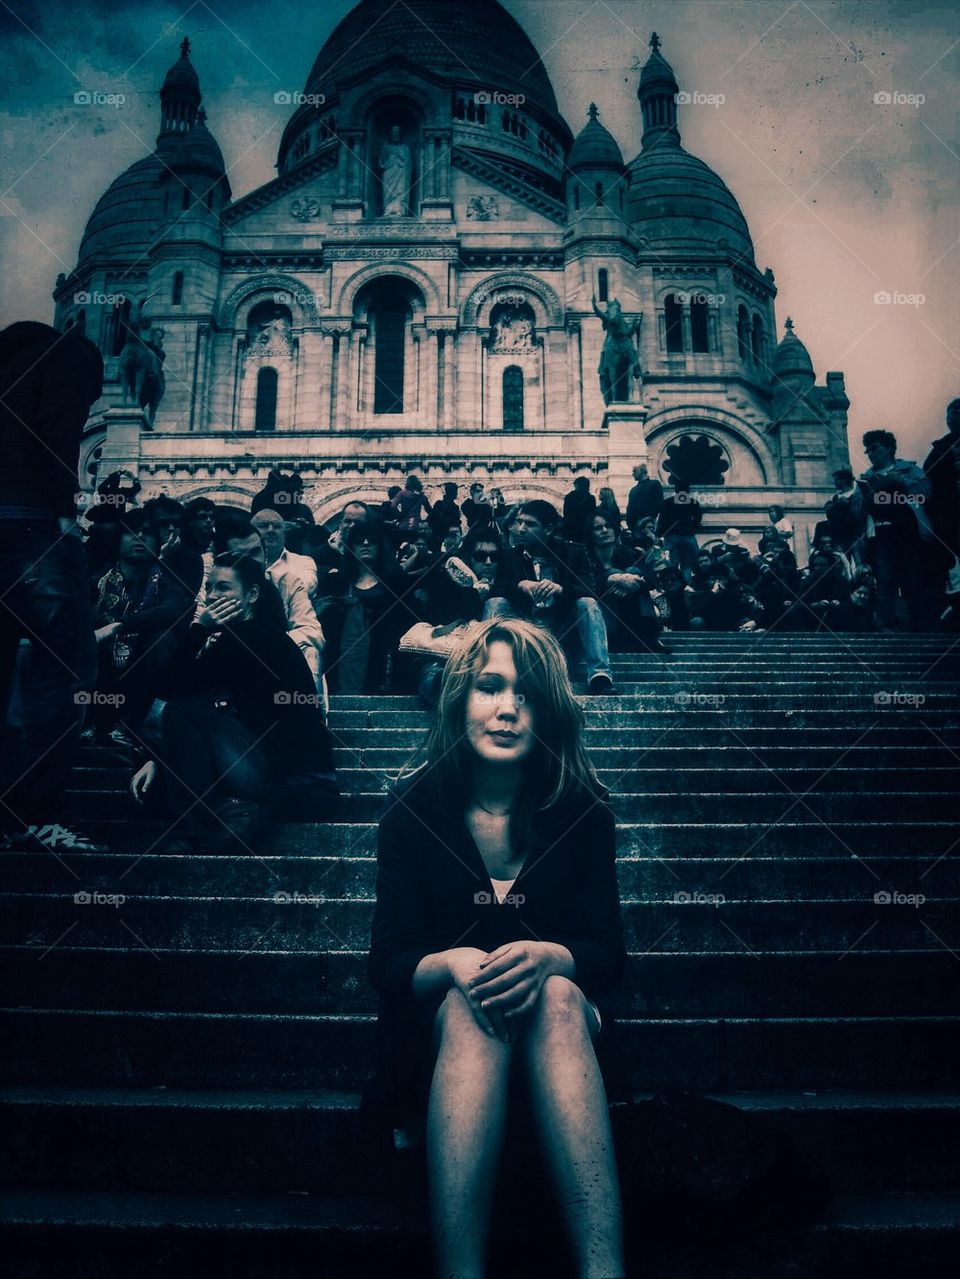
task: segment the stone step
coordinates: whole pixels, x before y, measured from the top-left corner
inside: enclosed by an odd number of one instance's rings
[[[0,853],[0,879],[6,892],[69,895],[79,892],[123,893],[128,896],[266,898],[282,893],[314,898],[371,898],[375,895],[376,859],[353,852],[338,856],[213,855],[94,853],[66,854],[56,859],[48,853]],[[625,898],[665,899],[676,891],[723,893],[731,899],[771,898],[801,900],[813,897],[852,896],[881,885],[937,897],[960,889],[960,856],[945,857],[931,870],[937,856],[876,855],[864,860],[849,854],[824,856],[812,851],[804,857],[770,856],[667,858],[653,854],[619,854],[617,871],[620,891]]]
[[[587,709],[586,730],[605,730],[613,736],[613,745],[621,731],[642,728],[698,730],[707,729],[791,729],[841,730],[849,741],[876,729],[929,728],[939,735],[945,729],[957,729],[958,719],[956,700],[942,706],[929,702],[918,706],[876,707],[867,699],[860,699],[858,706],[838,705],[832,698],[794,698],[788,705],[758,696],[747,706],[742,698],[706,705],[696,700],[679,705],[671,696],[653,697],[628,701],[614,697],[592,698]],[[427,713],[411,707],[401,710],[372,710],[360,709],[331,711],[330,727],[336,737],[344,728],[381,731],[385,729],[426,730],[430,721]]]
[[[614,795],[657,793],[696,794],[720,789],[732,793],[778,790],[794,795],[837,790],[883,793],[887,790],[946,791],[960,784],[960,762],[953,760],[946,767],[881,767],[873,765],[849,767],[846,756],[841,753],[819,767],[790,767],[786,762],[773,766],[749,755],[743,767],[725,766],[720,758],[714,766],[683,767],[660,760],[655,750],[643,754],[624,752],[629,762],[617,767],[598,767],[598,778]],[[338,767],[337,782],[342,794],[357,794],[383,791],[397,779],[405,760],[396,757],[389,767]],[[72,776],[71,793],[81,794],[86,792],[127,794],[130,769],[77,768]]]
[[[674,791],[646,792],[620,792],[611,797],[611,806],[619,823],[673,821],[682,816],[687,824],[714,823],[723,820],[745,822],[778,823],[792,815],[811,816],[823,822],[846,820],[869,821],[879,811],[896,811],[899,821],[914,822],[934,815],[940,821],[960,820],[960,794],[956,790],[814,791],[792,795],[771,774],[757,773],[756,782],[761,788],[732,794],[717,790],[683,794]],[[70,819],[81,823],[102,818],[105,811],[114,812],[118,818],[136,812],[133,803],[119,790],[69,788],[67,809]],[[334,808],[338,821],[352,824],[378,821],[385,807],[386,791],[343,794]],[[715,776],[703,784],[716,787],[720,780]]]
[[[891,719],[873,728],[859,729],[852,735],[849,727],[839,724],[833,727],[797,726],[791,718],[767,727],[748,725],[736,728],[724,726],[722,717],[714,715],[709,725],[688,726],[688,715],[654,716],[644,717],[644,726],[594,727],[589,719],[584,730],[585,745],[593,759],[600,750],[629,750],[656,745],[664,750],[690,749],[712,753],[724,748],[759,750],[768,749],[789,752],[810,748],[821,750],[832,747],[836,753],[849,750],[858,759],[856,752],[939,748],[948,751],[960,749],[960,723],[952,727],[942,721],[935,729],[922,725],[908,726]],[[368,728],[332,728],[334,744],[354,751],[358,748],[399,750],[402,754],[417,748],[425,738],[425,727],[379,728],[374,737]],[[851,737],[858,743],[851,747]]]
[[[827,828],[804,807],[799,805],[773,824],[761,820],[678,821],[674,811],[670,820],[618,822],[617,843],[619,855],[714,857],[842,855],[870,858],[880,850],[901,855],[929,856],[931,865],[955,853],[956,824],[949,820],[932,820],[928,804],[923,820],[898,821],[894,828],[889,821],[879,820],[876,807],[867,819],[836,819]],[[255,854],[286,856],[376,856],[376,814],[367,820],[320,823],[278,823],[256,844]],[[138,810],[128,817],[104,818],[104,811],[114,812],[112,806],[92,811],[82,827],[89,836],[133,857],[155,851],[169,831],[169,823],[143,819]]]
[[[0,1087],[0,1118],[6,1138],[0,1160],[0,1185],[51,1189],[220,1193],[300,1193],[341,1197],[389,1190],[387,1133],[360,1108],[360,1095],[326,1090],[210,1090]],[[947,1093],[734,1093],[716,1097],[753,1115],[766,1130],[791,1136],[810,1157],[830,1166],[833,1183],[849,1191],[954,1189],[956,1184],[954,1153],[960,1140],[960,1094]],[[637,1161],[655,1156],[644,1133],[642,1109],[616,1105],[611,1112],[616,1142]]]
[[[264,899],[205,897],[145,897],[126,895],[123,900],[77,904],[72,891],[61,896],[9,893],[0,894],[0,943],[46,948],[69,936],[72,945],[115,947],[132,939],[149,949],[255,949],[269,938],[271,946],[293,951],[300,948],[354,950],[369,946],[373,899],[289,901],[286,889]],[[796,900],[740,900],[715,892],[699,896],[689,888],[676,889],[663,901],[621,900],[621,909],[628,950],[656,950],[669,935],[671,949],[698,952],[726,949],[737,942],[747,950],[850,949],[868,932],[876,930],[875,943],[892,949],[924,947],[934,938],[947,948],[960,949],[960,897],[925,895],[922,903],[908,887],[876,888],[876,881],[864,873],[862,890],[854,897]],[[470,892],[481,895],[488,909],[505,909],[490,902],[490,885],[477,880]],[[904,899],[898,903],[876,900],[894,892]]]
[[[279,950],[268,935],[255,950],[147,950],[129,935],[113,948],[84,948],[66,939],[54,948],[1,946],[0,1003],[39,1009],[70,1007],[124,1011],[310,1014],[375,1014],[378,1000],[366,977],[367,951]],[[616,1016],[676,1018],[766,1016],[845,1016],[960,1015],[960,991],[953,954],[928,934],[925,949],[882,949],[881,929],[874,929],[851,950],[748,951],[730,935],[725,949],[700,954],[678,953],[671,933],[654,950],[629,954],[622,987],[608,999]]]
[[[316,1272],[317,1258],[323,1256],[323,1279],[347,1279],[386,1274],[427,1276],[432,1267],[422,1214],[375,1199],[325,1199],[319,1196],[149,1194],[19,1190],[6,1193],[4,1242],[18,1279],[50,1279],[65,1254],[71,1257],[71,1279],[102,1279],[109,1275],[219,1279],[291,1279]],[[661,1233],[664,1217],[652,1204],[625,1215],[628,1273],[656,1279],[795,1279],[800,1275],[909,1275],[911,1279],[940,1279],[951,1271],[960,1230],[960,1197],[950,1192],[838,1195],[821,1223],[785,1234],[705,1240],[677,1226]],[[516,1221],[494,1241],[490,1260],[498,1279],[528,1279],[532,1273],[566,1274],[570,1263],[559,1252],[559,1224],[539,1210],[522,1234]]]
[[[77,1086],[321,1088],[353,1091],[365,1085],[374,1056],[374,1017],[309,1015],[304,1016],[70,1010],[0,1009],[0,1031],[9,1050],[0,1064],[0,1083]],[[958,1021],[948,1017],[897,1017],[626,1019],[617,1021],[622,1055],[633,1089],[750,1090],[770,1088],[954,1089],[960,1086],[960,1061],[956,1053]]]
[[[696,686],[684,691],[704,697],[712,693],[725,695],[728,702],[744,710],[785,709],[798,708],[810,711],[838,709],[863,712],[873,710],[878,714],[899,714],[908,709],[955,711],[960,690],[954,683],[921,681],[905,688],[878,691],[876,681],[860,678],[843,681],[832,678],[815,684],[805,678],[776,681],[735,680],[725,679],[711,681],[697,680]],[[677,693],[671,686],[659,691],[646,681],[636,681],[636,686],[611,695],[583,696],[577,700],[591,719],[603,714],[669,709],[693,704],[676,701]],[[397,695],[378,697],[341,697],[331,701],[331,723],[341,714],[360,711],[368,714],[372,725],[375,716],[393,713],[415,714],[428,720],[415,698]]]
[[[905,746],[775,745],[752,746],[748,744],[674,746],[661,741],[654,749],[626,744],[587,747],[590,760],[595,769],[606,770],[649,765],[658,770],[674,769],[691,770],[711,768],[724,778],[731,769],[762,768],[775,769],[814,769],[821,772],[841,762],[845,769],[897,771],[898,775],[914,777],[931,769],[960,769],[960,753],[937,743],[928,732],[926,745]],[[341,770],[362,768],[388,771],[395,774],[406,765],[415,742],[408,746],[383,746],[379,734],[372,740],[368,736],[362,745],[335,747],[334,752],[336,767]],[[644,751],[643,761],[638,760],[639,751]]]

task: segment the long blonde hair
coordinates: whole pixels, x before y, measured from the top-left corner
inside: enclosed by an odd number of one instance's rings
[[[535,816],[587,792],[595,798],[605,795],[583,746],[584,713],[575,699],[561,646],[550,632],[523,619],[500,618],[487,621],[469,632],[451,653],[443,674],[436,711],[426,739],[397,780],[425,773],[444,803],[465,808],[471,797],[472,773],[476,757],[466,735],[466,705],[474,680],[487,663],[490,644],[501,640],[510,646],[518,674],[517,693],[526,697],[533,714],[534,747],[524,763],[525,778],[511,819],[511,842],[516,850],[533,842]]]

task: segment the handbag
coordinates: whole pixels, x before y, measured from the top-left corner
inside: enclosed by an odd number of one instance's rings
[[[430,657],[435,659],[446,660],[461,641],[471,634],[482,623],[471,621],[454,626],[433,626],[428,622],[419,622],[410,627],[400,639],[398,647],[400,652]]]

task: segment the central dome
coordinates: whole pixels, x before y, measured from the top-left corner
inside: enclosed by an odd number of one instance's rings
[[[519,24],[496,0],[472,0],[462,4],[452,0],[364,0],[341,21],[325,43],[310,72],[304,93],[330,95],[333,84],[358,78],[396,55],[449,77],[492,91],[523,94],[527,99],[557,116],[558,110],[553,88],[537,51]]]

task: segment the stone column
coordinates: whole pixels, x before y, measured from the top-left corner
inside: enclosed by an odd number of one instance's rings
[[[484,426],[481,382],[481,334],[476,328],[460,332],[457,343],[458,425],[465,429],[480,429]]]
[[[351,344],[352,325],[331,325],[331,332],[336,341],[337,358],[336,381],[332,397],[334,404],[332,428],[336,430],[349,430],[353,422],[353,415],[350,410],[352,373]]]
[[[602,425],[608,430],[608,470],[606,482],[613,490],[621,509],[625,510],[632,482],[633,467],[647,459],[644,424],[649,412],[644,405],[636,403],[615,403],[607,406]]]
[[[102,414],[106,432],[96,478],[98,483],[113,471],[126,470],[138,476],[141,453],[141,433],[149,428],[144,410],[132,405],[106,409]]]
[[[581,342],[582,336],[580,320],[569,321],[567,327],[567,376],[569,400],[573,410],[573,429],[584,429],[584,409]]]

